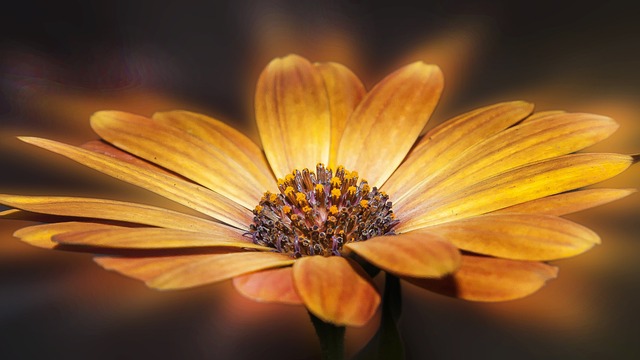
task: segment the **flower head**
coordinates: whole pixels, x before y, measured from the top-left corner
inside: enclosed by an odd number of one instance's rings
[[[397,70],[368,91],[351,71],[336,63],[313,64],[300,57],[293,55],[271,61],[260,77],[256,93],[256,117],[262,148],[241,133],[222,122],[203,115],[182,111],[155,113],[151,118],[115,111],[96,112],[90,123],[101,139],[78,147],[44,139],[27,137],[22,140],[67,157],[99,171],[151,191],[196,212],[192,213],[127,202],[86,198],[0,195],[0,203],[16,208],[2,215],[38,218],[38,214],[58,215],[43,219],[45,223],[21,229],[14,235],[38,247],[97,252],[96,263],[145,282],[158,290],[186,288],[230,279],[242,294],[256,300],[305,305],[317,318],[339,325],[363,325],[374,315],[381,297],[362,265],[367,263],[430,290],[470,300],[499,301],[528,296],[556,276],[557,269],[543,262],[578,255],[599,242],[597,234],[560,216],[624,197],[633,190],[580,189],[617,175],[635,161],[626,155],[574,153],[611,135],[618,126],[611,119],[598,115],[557,112],[532,113],[533,105],[522,101],[506,102],[468,112],[421,134],[442,93],[443,77],[438,67],[417,62]]]

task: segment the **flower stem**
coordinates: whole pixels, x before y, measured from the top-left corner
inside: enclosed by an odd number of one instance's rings
[[[340,360],[344,359],[344,343],[345,327],[341,327],[322,321],[310,312],[308,312],[320,342],[322,355],[322,360]]]

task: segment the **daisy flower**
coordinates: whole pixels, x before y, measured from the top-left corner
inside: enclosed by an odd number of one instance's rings
[[[382,299],[371,277],[373,267],[432,291],[473,301],[504,301],[529,295],[557,276],[557,269],[545,262],[578,255],[601,241],[595,232],[559,216],[619,199],[634,191],[626,189],[581,189],[621,173],[635,161],[630,155],[576,152],[610,136],[618,125],[606,116],[558,111],[533,113],[533,105],[522,101],[506,102],[467,112],[421,134],[442,93],[444,81],[439,67],[416,62],[393,72],[368,91],[351,71],[338,63],[313,64],[297,55],[272,60],[258,80],[254,107],[262,148],[240,132],[216,119],[185,111],[156,112],[151,118],[117,111],[97,112],[90,123],[101,139],[78,147],[40,138],[22,137],[24,141],[64,156],[106,174],[148,190],[195,211],[185,212],[135,203],[94,198],[0,195],[0,203],[13,207],[2,216],[29,218],[45,222],[18,230],[14,236],[42,248],[94,252],[98,265],[140,280],[156,289],[181,289],[232,279],[237,291],[254,300],[304,305],[318,319],[339,326],[362,326],[372,318]]]

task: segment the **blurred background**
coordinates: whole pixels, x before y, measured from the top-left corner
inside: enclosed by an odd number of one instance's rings
[[[621,130],[609,139],[589,149],[595,151],[634,153],[640,152],[640,25],[633,7],[621,2],[557,2],[397,1],[392,3],[365,1],[183,1],[167,4],[154,1],[43,1],[23,0],[3,3],[0,28],[0,193],[78,195],[158,203],[159,199],[58,157],[20,143],[14,135],[35,135],[78,144],[94,138],[87,119],[96,110],[114,109],[144,114],[179,108],[202,112],[228,122],[256,137],[252,109],[253,86],[261,69],[273,57],[295,52],[314,61],[336,61],[346,64],[370,86],[397,67],[416,60],[441,65],[447,84],[441,103],[429,126],[471,109],[499,101],[523,99],[535,102],[538,110],[562,110],[605,114],[620,122]],[[304,308],[254,303],[236,294],[229,282],[180,292],[160,292],[147,289],[143,284],[98,268],[87,254],[55,252],[29,247],[10,236],[26,222],[0,221],[0,359],[54,358],[77,359],[175,359],[317,359],[320,349]],[[405,284],[401,327],[408,359],[464,359],[470,357],[537,359],[639,358],[640,244],[638,240],[640,199],[633,195],[618,202],[569,217],[599,232],[604,243],[580,257],[561,261],[559,278],[528,299],[498,304],[478,304],[443,298]],[[348,352],[352,354],[365,344],[377,325],[375,319],[369,327],[348,330]],[[601,185],[627,188],[640,186],[638,167]]]

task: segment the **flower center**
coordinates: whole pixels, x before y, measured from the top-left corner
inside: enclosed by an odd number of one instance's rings
[[[366,240],[375,236],[393,234],[392,228],[397,224],[388,195],[369,186],[366,180],[358,180],[358,172],[345,170],[341,165],[334,171],[318,163],[315,173],[305,168],[301,171],[295,170],[278,181],[279,194],[266,191],[254,211],[254,222],[249,229],[254,243],[273,248],[278,252],[288,254],[296,258],[303,256],[320,255],[324,256],[341,255],[341,251],[345,243]]]

